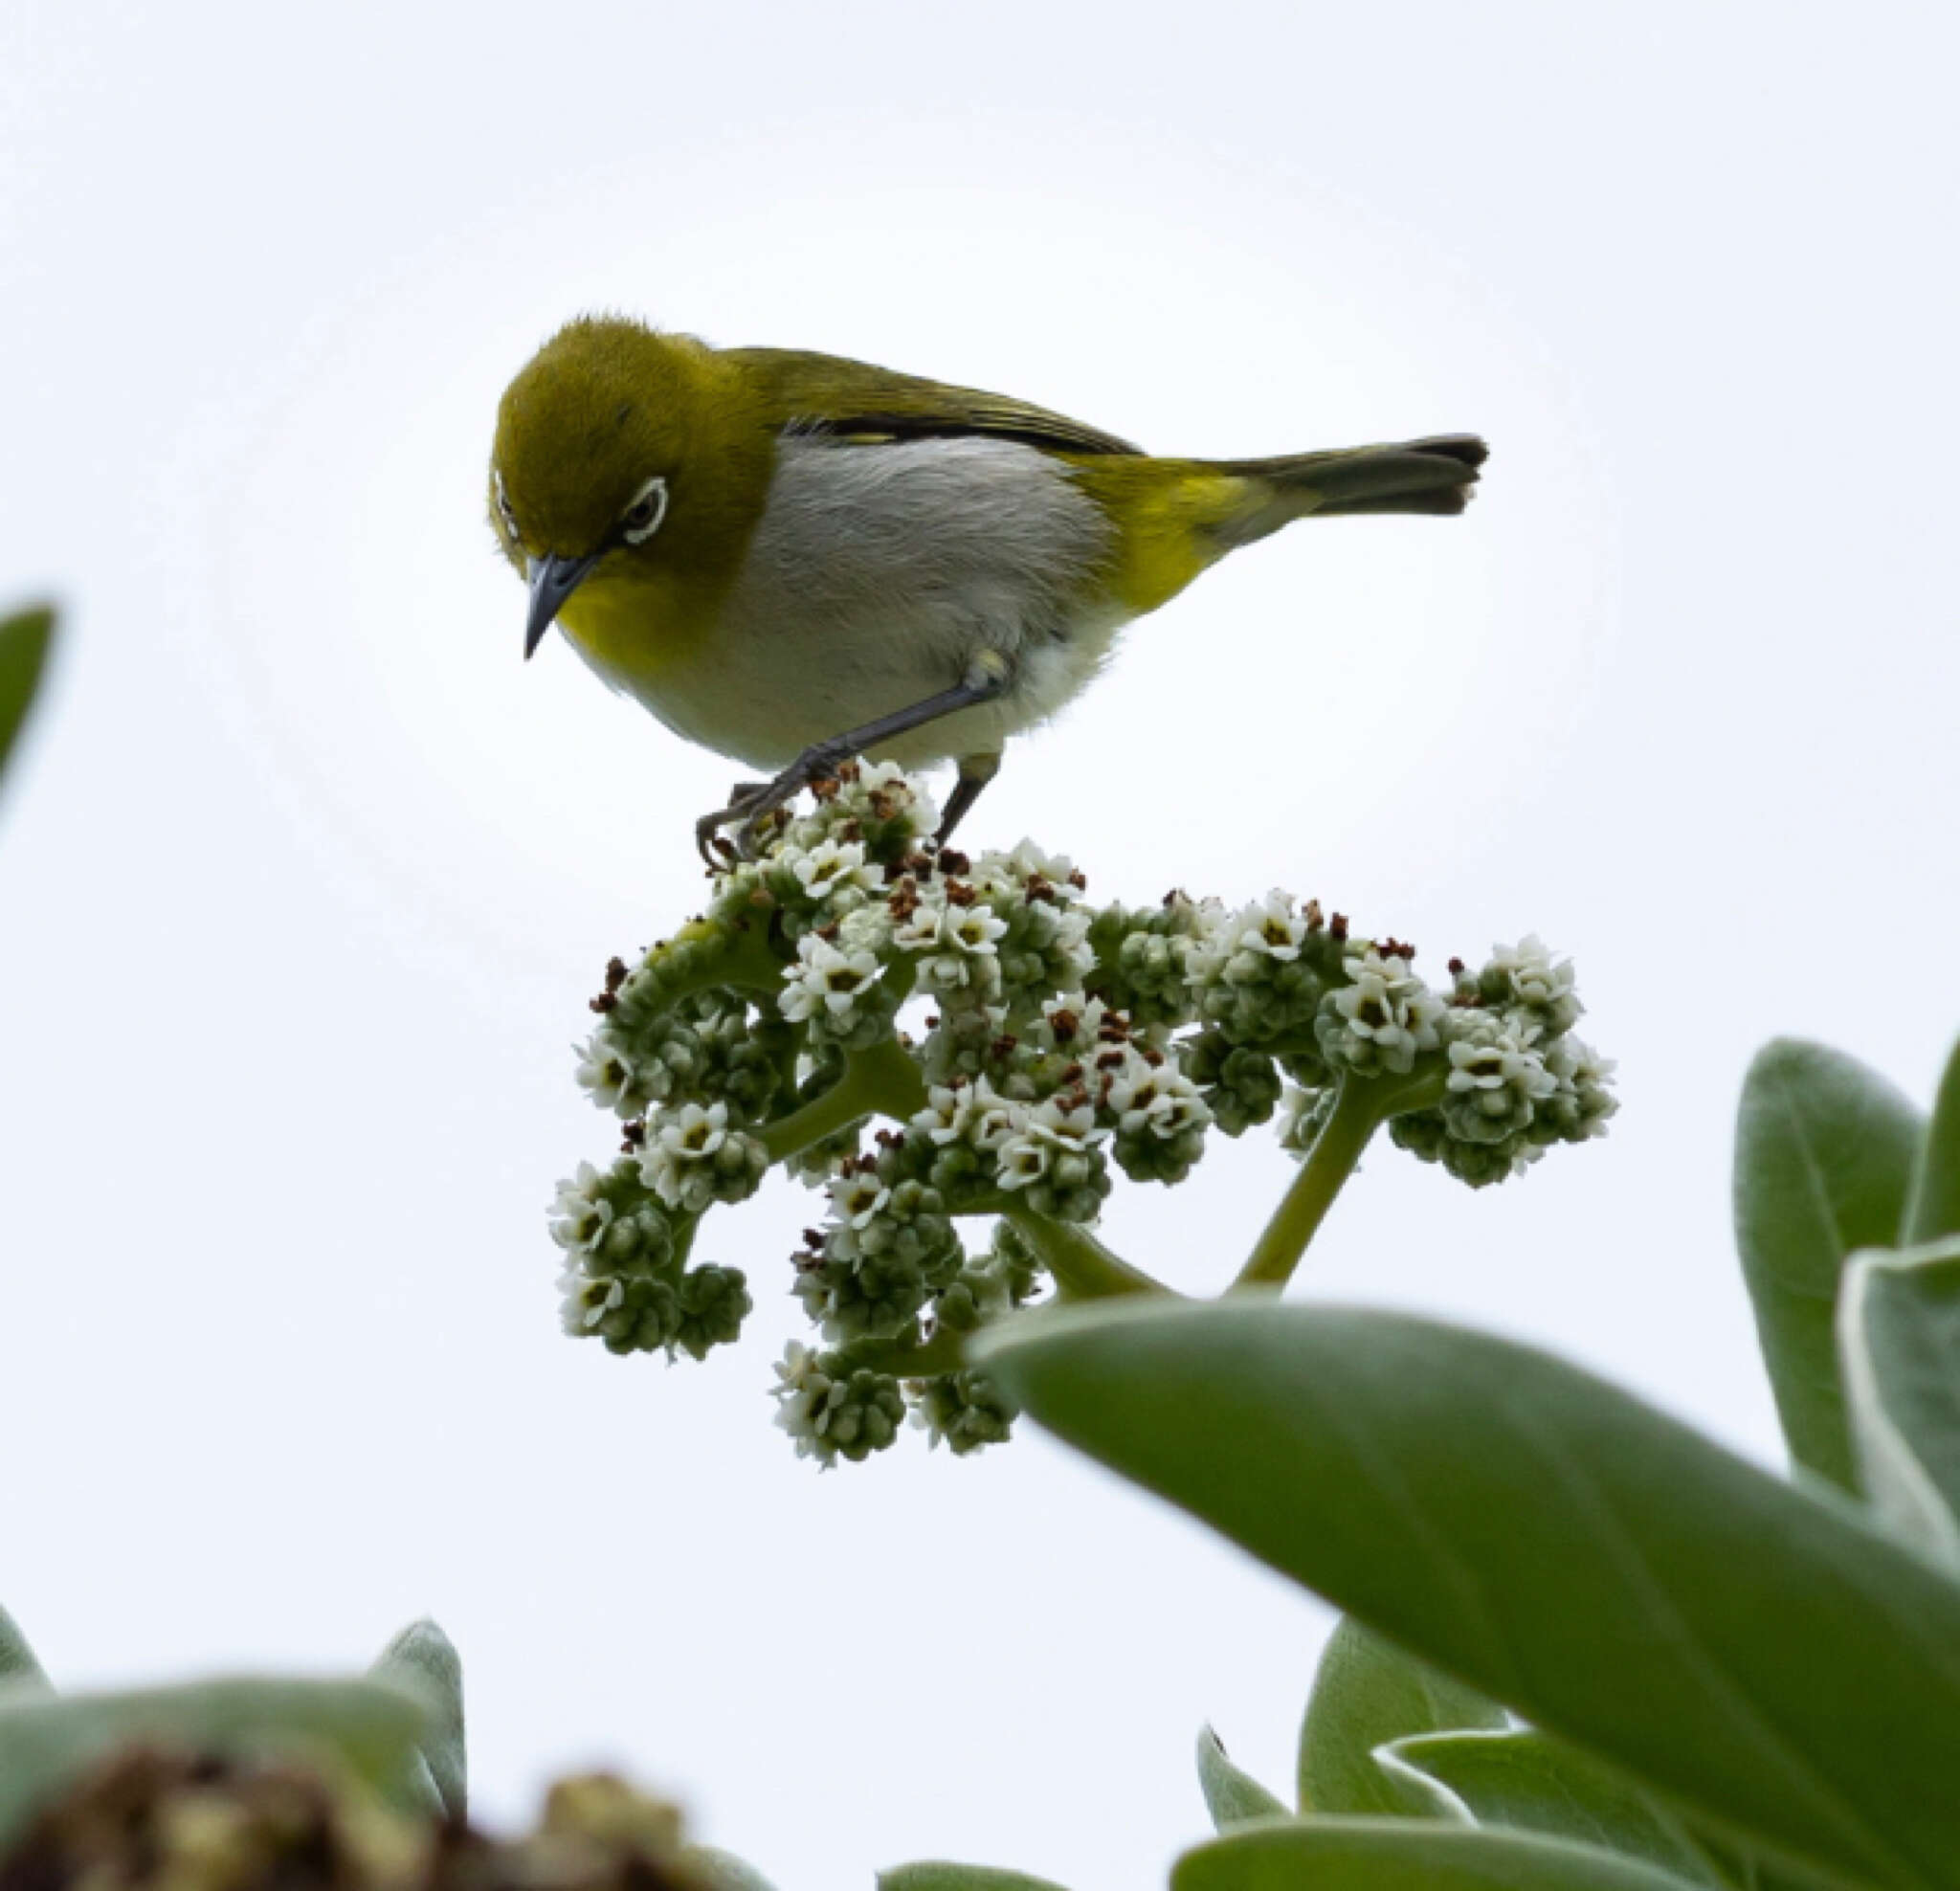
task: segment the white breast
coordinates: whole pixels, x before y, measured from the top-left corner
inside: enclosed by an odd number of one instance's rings
[[[958,684],[980,651],[996,650],[1012,659],[1016,684],[1002,700],[929,725],[877,751],[912,767],[962,753],[994,753],[1009,735],[1054,713],[1092,677],[1122,616],[1101,604],[1099,575],[1112,545],[1109,523],[1061,465],[1029,445],[986,438],[937,439],[847,447],[791,436],[782,443],[766,511],[707,652],[684,676],[661,675],[656,713],[686,736],[761,768],[780,768],[806,746]]]

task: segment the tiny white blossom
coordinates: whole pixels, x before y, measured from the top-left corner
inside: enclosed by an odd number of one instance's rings
[[[611,1202],[598,1198],[594,1191],[604,1177],[590,1162],[581,1162],[575,1178],[559,1184],[550,1212],[549,1231],[554,1241],[567,1250],[592,1251],[615,1213]]]
[[[1550,1011],[1564,1009],[1568,1024],[1583,1014],[1584,1008],[1574,992],[1574,968],[1570,960],[1555,962],[1549,950],[1536,935],[1528,935],[1514,946],[1494,945],[1488,969],[1505,977],[1517,1003]]]
[[[623,1283],[617,1277],[598,1281],[585,1275],[576,1263],[568,1263],[558,1279],[562,1297],[560,1312],[562,1329],[569,1336],[580,1336],[596,1327],[607,1314],[621,1304],[626,1297]]]
[[[996,955],[998,940],[1008,931],[1007,923],[987,905],[976,903],[966,908],[948,907],[941,923],[940,935],[946,945],[965,954],[989,957]]]
[[[1105,1095],[1106,1107],[1117,1116],[1119,1130],[1131,1137],[1147,1131],[1167,1141],[1205,1123],[1209,1114],[1192,1081],[1168,1062],[1156,1067],[1132,1051],[1125,1066],[1110,1082]]]
[[[875,1173],[834,1178],[827,1187],[835,1212],[841,1220],[853,1229],[863,1230],[890,1199],[890,1190]]]
[[[792,1022],[802,1022],[822,1011],[840,1018],[852,1009],[856,999],[882,977],[884,968],[871,950],[862,947],[848,952],[813,933],[806,933],[799,943],[798,964],[787,972],[781,1007],[784,1017]]]
[[[1383,955],[1370,946],[1362,955],[1346,957],[1344,967],[1352,983],[1333,993],[1333,1004],[1349,1034],[1374,1046],[1391,1069],[1406,1072],[1412,1067],[1415,1052],[1435,1049],[1439,1041],[1438,1025],[1445,1008],[1397,955]]]
[[[633,1078],[631,1066],[605,1032],[595,1033],[586,1044],[572,1046],[576,1057],[575,1079],[602,1107],[616,1108]]]
[[[779,1403],[774,1422],[793,1439],[798,1457],[812,1457],[828,1467],[836,1456],[822,1435],[824,1409],[833,1382],[821,1368],[817,1351],[797,1342],[790,1342],[783,1360],[773,1368],[778,1381],[769,1393]]]
[[[657,1146],[671,1160],[680,1163],[707,1160],[727,1141],[727,1103],[717,1101],[706,1107],[691,1101],[677,1111],[663,1113],[650,1128],[649,1147]]]
[[[1231,923],[1231,944],[1234,948],[1285,963],[1297,959],[1308,930],[1305,921],[1294,912],[1292,896],[1280,889],[1273,889],[1263,901],[1244,908]]]
[[[874,890],[876,882],[866,862],[865,849],[860,842],[838,842],[825,838],[813,847],[786,849],[782,857],[797,880],[805,897],[819,901],[846,889]]]

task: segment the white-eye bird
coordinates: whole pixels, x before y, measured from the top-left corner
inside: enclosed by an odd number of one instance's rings
[[[1303,517],[1386,513],[1450,515],[1463,510],[1487,449],[1471,435],[1246,460],[1167,459],[1034,405],[822,354],[766,348],[720,348],[618,318],[574,320],[524,366],[501,400],[490,474],[490,518],[506,557],[529,582],[526,656],[555,620],[594,671],[683,737],[773,775],[698,822],[698,840],[710,864],[718,829],[741,821],[745,848],[768,812],[860,753],[912,767],[953,759],[959,770],[940,834],[944,840],[997,769],[1007,739],[1055,714],[1095,677],[1120,626],[1161,606],[1222,556]]]

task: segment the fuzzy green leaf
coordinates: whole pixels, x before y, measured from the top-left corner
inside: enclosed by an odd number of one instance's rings
[[[459,1821],[467,1816],[467,1759],[461,1666],[457,1652],[438,1625],[426,1617],[406,1627],[390,1643],[369,1671],[377,1679],[404,1683],[423,1697],[430,1714],[420,1751],[443,1812]]]
[[[1286,1815],[1289,1809],[1261,1784],[1238,1768],[1230,1758],[1214,1731],[1208,1724],[1200,1730],[1196,1746],[1196,1761],[1201,1789],[1215,1830],[1222,1832],[1233,1825],[1271,1815]]]
[[[1382,1312],[1246,1302],[1058,1312],[980,1340],[976,1358],[1040,1424],[1214,1524],[1250,1550],[1463,1681],[1771,1850],[1882,1885],[1960,1887],[1960,1587],[1872,1527],[1843,1500],[1793,1490],[1608,1384],[1541,1352],[1472,1332]]]
[[[396,1804],[412,1804],[402,1791],[417,1761],[426,1717],[418,1698],[388,1682],[240,1679],[122,1694],[54,1698],[10,1695],[0,1705],[0,1851],[5,1849],[21,1820],[44,1798],[109,1750],[124,1742],[141,1741],[202,1751],[306,1757],[328,1751]]]
[[[1543,1836],[1412,1821],[1314,1818],[1236,1832],[1185,1854],[1172,1870],[1170,1891],[1683,1891],[1688,1882],[1646,1864],[1594,1849]]]
[[[1427,1797],[1432,1814],[1482,1826],[1532,1831],[1644,1860],[1695,1884],[1726,1885],[1708,1852],[1686,1832],[1680,1819],[1637,1785],[1594,1757],[1535,1730],[1522,1730],[1427,1734],[1397,1741],[1381,1756],[1384,1769],[1406,1783],[1411,1793]]]
[[[1910,1244],[1923,1244],[1960,1234],[1960,1041],[1956,1044],[1944,1072],[1931,1117],[1918,1151],[1904,1229],[1904,1239]]]
[[[963,1863],[928,1860],[905,1864],[879,1873],[877,1880],[878,1891],[1064,1891],[1052,1881],[1013,1871]]]
[[[1758,1054],[1745,1080],[1736,1133],[1734,1190],[1736,1234],[1762,1348],[1793,1461],[1855,1493],[1855,1465],[1838,1365],[1835,1318],[1843,1267],[1853,1250],[1897,1245],[1922,1128],[1919,1113],[1888,1081],[1854,1059],[1821,1045],[1776,1039]]]
[[[1860,1257],[1850,1270],[1840,1322],[1845,1378],[1861,1478],[1873,1507],[1891,1529],[1960,1573],[1960,1235],[1926,1246]]]
[[[43,673],[55,625],[55,613],[47,607],[36,607],[0,620],[0,773],[4,773],[13,744],[28,715]]]
[[[1351,1617],[1342,1618],[1323,1654],[1301,1731],[1298,1770],[1299,1802],[1303,1811],[1340,1815],[1393,1814],[1411,1810],[1406,1798],[1374,1759],[1376,1749],[1406,1735],[1457,1729],[1502,1727],[1507,1724],[1503,1707],[1408,1655]]]

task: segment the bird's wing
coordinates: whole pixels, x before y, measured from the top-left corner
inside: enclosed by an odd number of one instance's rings
[[[1048,450],[1077,454],[1134,456],[1142,450],[1126,441],[1041,408],[1008,397],[910,376],[849,359],[801,351],[767,348],[737,348],[721,351],[724,358],[740,364],[763,389],[771,422],[778,432],[836,438],[840,443],[875,443],[904,439],[980,435],[1013,440]]]

